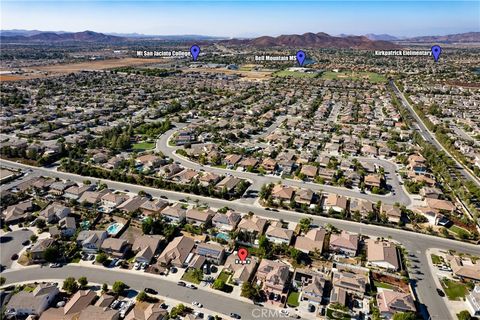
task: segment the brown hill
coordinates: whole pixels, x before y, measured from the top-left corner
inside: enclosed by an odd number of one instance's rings
[[[410,38],[403,41],[410,42],[435,43],[465,43],[480,42],[480,32],[467,32],[469,33],[453,34],[441,36],[426,36]]]
[[[377,41],[371,40],[364,36],[358,36],[336,37],[321,32],[319,33],[307,33],[300,35],[283,35],[276,37],[264,36],[252,39],[244,40],[238,40],[236,39],[224,41],[227,43],[232,44],[240,44],[249,45],[257,47],[274,47],[317,48],[359,49],[372,50],[399,49],[400,46],[387,41]]]

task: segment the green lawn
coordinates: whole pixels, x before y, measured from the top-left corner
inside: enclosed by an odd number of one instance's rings
[[[230,275],[227,271],[223,270],[222,271],[219,275],[217,279],[221,279],[222,280],[226,283],[228,282],[228,277],[229,279]]]
[[[444,262],[442,257],[439,256],[434,254],[431,254],[432,263],[438,265],[443,263]]]
[[[373,83],[383,83],[387,81],[386,77],[380,74],[372,72],[357,72],[345,71],[339,72],[327,71],[322,74],[322,79],[331,80],[339,80],[343,79],[352,80],[357,80],[366,79]]]
[[[310,73],[293,71],[283,70],[275,73],[273,75],[277,77],[286,77],[305,78],[314,78],[320,75],[318,74],[320,73]]]
[[[448,279],[443,279],[441,282],[444,290],[447,296],[450,300],[459,300],[465,297],[468,292],[467,286],[459,282]]]
[[[200,282],[193,274],[193,269],[190,269],[186,272],[185,272],[181,279],[192,283],[199,284]]]
[[[344,313],[341,311],[336,310],[328,308],[327,309],[326,314],[328,319],[348,320],[352,319],[351,318],[348,314]]]
[[[457,234],[458,235],[462,234],[463,233],[469,235],[470,235],[469,231],[466,230],[462,228],[455,225],[453,225],[448,229],[451,231]]]
[[[299,305],[299,292],[298,292],[293,291],[289,293],[287,301],[287,305],[291,306],[292,307],[298,307]]]
[[[393,289],[396,287],[394,286],[393,286],[387,283],[375,281],[374,282],[375,287],[380,288],[389,289]]]
[[[133,150],[146,150],[153,149],[155,147],[155,143],[147,142],[142,142],[140,143],[134,144],[132,147]]]

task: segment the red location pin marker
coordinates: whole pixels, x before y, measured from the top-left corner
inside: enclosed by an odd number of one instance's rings
[[[244,262],[245,262],[246,259],[248,255],[248,253],[247,249],[243,248],[241,248],[239,249],[237,254],[241,261]]]

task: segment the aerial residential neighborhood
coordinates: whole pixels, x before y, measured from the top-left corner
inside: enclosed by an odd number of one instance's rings
[[[477,3],[444,1],[432,10],[433,2],[313,2],[301,5],[290,1],[208,2],[34,2],[29,5],[7,1],[3,7],[0,35],[0,319],[81,320],[252,319],[467,320],[480,319],[480,223],[479,20]],[[439,20],[456,22],[439,30]]]

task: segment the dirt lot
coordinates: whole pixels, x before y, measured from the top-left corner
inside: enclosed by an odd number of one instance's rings
[[[135,66],[152,64],[162,62],[164,59],[146,58],[124,58],[120,59],[98,60],[77,63],[59,64],[53,65],[24,68],[24,74],[4,74],[0,75],[0,82],[7,81],[13,81],[30,79],[57,76],[64,74],[79,72],[83,70],[102,70],[126,66]]]

